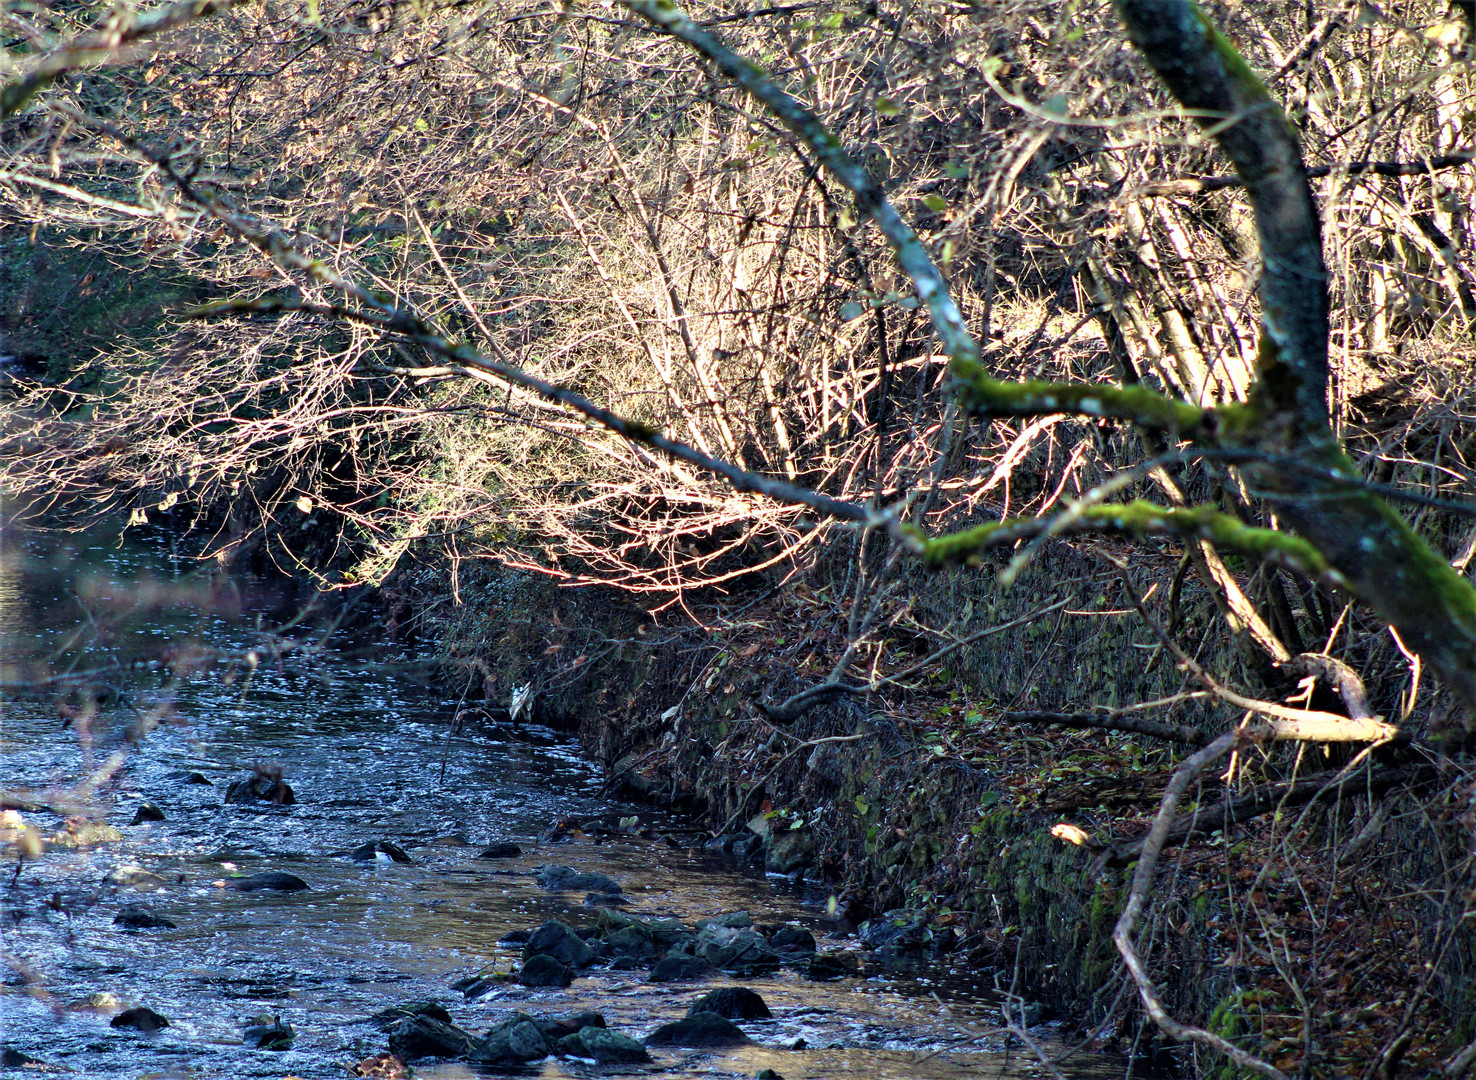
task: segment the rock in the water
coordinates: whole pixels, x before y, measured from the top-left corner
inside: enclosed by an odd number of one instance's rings
[[[526,960],[517,978],[518,982],[525,986],[542,987],[566,987],[572,984],[573,978],[573,970],[554,957],[540,954],[532,956]]]
[[[496,940],[496,944],[501,947],[510,948],[520,948],[528,943],[532,936],[532,930],[513,930]]]
[[[646,1046],[666,1046],[688,1048],[718,1048],[744,1045],[752,1042],[735,1023],[712,1012],[701,1012],[680,1020],[661,1025],[645,1039]]]
[[[755,1080],[786,1080],[783,1076],[775,1070],[766,1067],[755,1074]]]
[[[0,1068],[44,1070],[50,1071],[46,1063],[23,1052],[11,1046],[2,1046],[0,1050]]]
[[[471,1060],[480,1064],[503,1065],[518,1065],[546,1057],[550,1049],[541,1031],[531,1017],[520,1014],[510,1021],[491,1030],[476,1046],[470,1054]]]
[[[587,966],[595,957],[594,951],[572,927],[560,920],[549,920],[534,931],[524,948],[523,955],[525,960],[538,955],[550,956],[564,964],[575,968]]]
[[[169,774],[168,779],[187,785],[213,786],[213,782],[198,771],[180,771]]]
[[[716,969],[704,960],[694,957],[678,954],[665,956],[652,968],[649,978],[650,982],[666,982],[693,981],[706,978],[714,974]]]
[[[550,891],[588,891],[618,895],[623,893],[622,887],[611,878],[601,873],[576,871],[573,867],[553,865],[541,868],[536,875],[536,879],[541,887]]]
[[[358,862],[392,861],[396,863],[408,864],[413,862],[412,858],[400,847],[392,842],[381,840],[366,843],[350,851],[349,859]]]
[[[752,915],[746,910],[726,913],[698,920],[694,926],[699,933],[708,926],[715,926],[733,929],[745,929],[753,927]]]
[[[659,951],[649,930],[636,926],[627,926],[608,934],[603,940],[603,951],[605,956],[615,961],[629,961],[631,965],[638,966],[656,957]]]
[[[135,815],[130,824],[137,825],[149,822],[162,821],[166,820],[164,812],[157,806],[151,802],[144,802],[138,808]]]
[[[243,1037],[246,1044],[260,1050],[277,1051],[284,1051],[291,1048],[295,1035],[292,1025],[282,1023],[280,1016],[264,1015],[257,1017],[244,1028]]]
[[[161,1014],[146,1007],[135,1007],[120,1013],[111,1020],[110,1025],[115,1028],[129,1028],[145,1032],[153,1032],[170,1026],[169,1020]]]
[[[497,841],[491,843],[480,852],[477,857],[487,859],[502,859],[515,857],[522,854],[522,850],[518,844],[507,841]]]
[[[775,928],[767,937],[772,947],[783,953],[815,954],[817,947],[816,939],[808,929],[791,924]]]
[[[819,953],[811,960],[807,972],[809,978],[816,981],[828,981],[843,978],[858,977],[862,975],[863,969],[859,959],[850,953]]]
[[[709,925],[698,933],[695,945],[696,955],[719,969],[738,975],[749,975],[775,971],[780,965],[780,957],[760,934],[750,929],[738,929]]]
[[[467,1056],[477,1044],[476,1038],[459,1026],[424,1015],[411,1015],[393,1024],[389,1030],[389,1048],[391,1053],[407,1060],[422,1057],[435,1057],[450,1058]]]
[[[429,1000],[407,1002],[401,1005],[389,1007],[371,1016],[368,1021],[381,1030],[386,1030],[398,1022],[413,1016],[424,1016],[448,1024],[452,1023],[452,1018],[448,1011],[437,1002]]]
[[[687,1015],[691,1017],[701,1012],[712,1013],[731,1020],[771,1018],[772,1014],[767,1005],[759,994],[750,989],[741,987],[720,987],[705,994],[690,1006]]]
[[[906,908],[889,910],[882,915],[864,922],[859,929],[858,936],[862,943],[870,949],[888,948],[897,951],[921,948],[931,942],[933,936],[928,925],[928,915],[924,912]]]
[[[563,1017],[541,1022],[540,1028],[544,1033],[545,1039],[555,1043],[566,1035],[575,1033],[589,1027],[603,1028],[607,1026],[605,1018],[600,1012],[587,1010]]]
[[[560,1040],[557,1045],[558,1052],[563,1055],[592,1059],[602,1065],[647,1063],[652,1059],[642,1044],[629,1036],[600,1027],[587,1027]]]
[[[602,893],[588,893],[582,903],[587,907],[608,907],[623,906],[629,902],[624,896]]]
[[[235,891],[247,892],[262,891],[293,892],[310,890],[310,886],[301,878],[289,873],[277,871],[265,871],[250,876],[228,879],[227,887]]]
[[[765,850],[765,872],[787,875],[802,870],[814,862],[816,851],[814,839],[808,830],[797,829],[776,832],[770,837]]]
[[[177,928],[177,924],[172,921],[157,914],[142,904],[128,904],[123,907],[114,918],[113,923],[125,929],[133,929]]]

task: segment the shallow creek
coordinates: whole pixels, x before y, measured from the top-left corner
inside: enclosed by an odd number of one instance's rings
[[[750,1077],[763,1068],[800,1078],[1040,1076],[1030,1057],[997,1036],[998,1000],[984,977],[937,962],[905,974],[867,964],[864,977],[814,983],[787,969],[766,978],[654,984],[641,971],[589,971],[564,990],[507,985],[469,1002],[450,987],[461,976],[516,968],[518,953],[495,944],[502,935],[558,917],[580,927],[596,917],[581,893],[547,893],[532,874],[551,863],[608,874],[624,885],[628,912],[686,920],[747,908],[757,922],[799,922],[831,949],[857,948],[824,917],[824,899],[697,848],[662,841],[684,824],[600,799],[598,775],[568,740],[546,729],[480,727],[446,738],[455,703],[417,681],[405,655],[356,651],[346,643],[273,659],[258,628],[292,610],[261,581],[225,581],[171,556],[163,542],[115,548],[110,537],[43,541],[11,532],[0,547],[0,642],[8,691],[0,701],[0,788],[61,810],[88,807],[123,837],[72,849],[56,846],[17,869],[14,843],[0,862],[0,1043],[68,1073],[89,1077],[345,1077],[345,1066],[386,1049],[386,1036],[365,1020],[380,1009],[422,998],[441,1001],[459,1025],[477,1034],[519,1010],[557,1014],[598,1009],[615,1029],[640,1038],[715,985],[749,985],[765,998],[775,1019],[741,1023],[755,1045],[727,1051],[652,1050],[655,1065],[602,1070],[669,1077]],[[67,682],[28,690],[14,686],[66,668],[99,670],[110,691],[82,735],[58,713],[80,707]],[[639,815],[657,836],[537,842],[550,821]],[[224,804],[226,787],[259,764],[280,768],[297,795],[294,806]],[[110,1013],[74,1007],[99,991],[164,1014],[171,1026],[149,1035],[110,1027]],[[299,874],[312,888],[301,893],[237,892],[221,887],[230,875],[270,870]],[[243,1044],[243,1026],[265,1013],[296,1028],[291,1049],[261,1052]],[[176,681],[156,663],[162,648],[218,650],[218,662]],[[125,932],[112,921],[124,903],[143,903],[178,926]],[[414,862],[352,862],[349,851],[376,839],[402,846]],[[601,1075],[596,1065],[550,1057],[529,1074],[556,1077]],[[484,1075],[464,1062],[421,1062],[415,1075],[439,1080]],[[1119,1075],[1122,1066],[1081,1054],[1063,1067],[1073,1077]],[[48,836],[65,828],[60,813],[22,807],[19,816]],[[475,857],[489,840],[514,840],[524,854],[500,861]],[[139,742],[123,738],[142,715],[162,721]],[[76,785],[109,765],[117,769],[84,799]],[[142,802],[156,803],[165,820],[131,824]],[[17,1065],[0,1075],[38,1075]]]

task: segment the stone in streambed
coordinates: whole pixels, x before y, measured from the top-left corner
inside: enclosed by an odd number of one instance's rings
[[[536,880],[541,887],[550,891],[582,891],[618,895],[623,893],[622,887],[610,877],[600,873],[579,871],[567,866],[552,865],[543,867],[536,873]]]
[[[224,801],[228,804],[245,805],[260,803],[268,803],[276,805],[295,805],[297,801],[293,789],[279,776],[268,775],[258,773],[248,778],[234,781],[228,786]]]
[[[709,926],[713,926],[731,929],[745,929],[752,928],[754,924],[750,912],[743,910],[735,912],[724,913],[710,917],[697,920],[695,927],[699,933]]]
[[[0,1050],[0,1068],[15,1069],[30,1069],[38,1071],[51,1071],[51,1067],[41,1060],[33,1057],[20,1050],[10,1046],[2,1046]]]
[[[547,921],[534,931],[524,948],[523,953],[525,961],[537,955],[549,956],[568,966],[577,968],[589,965],[595,958],[595,952],[576,931],[566,923],[556,919]]]
[[[813,955],[817,949],[817,943],[813,934],[805,928],[791,924],[787,924],[773,928],[761,927],[772,947],[782,953]]]
[[[755,1074],[755,1080],[786,1080],[783,1076],[775,1070],[766,1067]]]
[[[110,1025],[115,1028],[127,1028],[145,1032],[153,1032],[170,1026],[169,1020],[161,1014],[146,1007],[135,1007],[118,1014],[111,1020]]]
[[[703,1012],[712,1013],[730,1020],[747,1019],[769,1019],[772,1014],[762,997],[751,989],[740,987],[721,987],[706,993],[690,1006],[687,1014],[689,1018]]]
[[[382,840],[368,842],[352,850],[349,855],[350,859],[356,862],[373,862],[384,861],[381,856],[394,863],[409,864],[413,862],[412,858],[400,847],[392,842]]]
[[[392,1054],[405,1059],[425,1057],[455,1058],[467,1056],[477,1044],[476,1038],[468,1032],[451,1023],[438,1020],[426,1015],[416,1014],[395,1022],[389,1029],[389,1049]]]
[[[490,843],[476,857],[486,859],[499,859],[512,858],[522,854],[522,849],[515,843],[504,841],[498,841]]]
[[[247,1045],[257,1049],[269,1051],[284,1051],[291,1048],[295,1035],[295,1031],[291,1024],[284,1024],[279,1016],[264,1014],[255,1018],[243,1031],[243,1040]]]
[[[600,1027],[588,1027],[561,1039],[557,1045],[557,1050],[561,1055],[592,1059],[601,1065],[646,1063],[652,1060],[643,1045],[629,1036]]]
[[[178,928],[176,923],[155,913],[143,904],[126,904],[113,919],[113,924],[128,930],[167,928]]]
[[[863,973],[863,968],[859,959],[851,953],[832,952],[818,954],[812,958],[806,972],[808,978],[815,981],[830,981],[842,978],[860,977]]]
[[[269,891],[286,892],[309,891],[310,887],[304,880],[293,874],[277,871],[265,871],[250,876],[228,879],[225,886],[231,890],[243,892]]]
[[[867,948],[875,950],[885,948],[898,952],[919,949],[931,942],[933,935],[928,925],[929,919],[925,912],[912,909],[892,909],[880,916],[868,920],[859,927],[858,937]]]
[[[663,1046],[687,1048],[719,1048],[745,1045],[752,1042],[735,1023],[712,1012],[701,1012],[683,1019],[661,1025],[645,1039],[645,1046]]]
[[[582,904],[587,907],[598,907],[602,908],[622,906],[630,902],[624,897],[619,895],[602,893],[588,893]]]
[[[651,933],[643,927],[629,926],[617,930],[605,936],[603,940],[603,954],[614,962],[625,967],[638,966],[656,958],[659,952]]]
[[[527,959],[517,977],[517,981],[523,985],[533,987],[566,987],[572,984],[573,978],[573,970],[554,957],[540,954]]]

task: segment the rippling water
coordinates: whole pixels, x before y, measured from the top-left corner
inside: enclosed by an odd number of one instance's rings
[[[746,908],[760,921],[800,921],[837,949],[821,909],[787,885],[697,851],[632,837],[538,845],[538,832],[558,817],[651,813],[601,801],[597,776],[569,741],[543,729],[463,731],[446,742],[455,703],[421,684],[406,656],[357,654],[345,643],[274,656],[268,627],[291,615],[292,605],[261,581],[229,580],[172,557],[164,540],[116,548],[108,538],[59,541],[11,534],[0,545],[0,789],[117,826],[123,839],[75,850],[55,848],[17,868],[13,845],[0,864],[0,948],[7,971],[0,992],[0,1037],[7,1046],[84,1077],[345,1077],[345,1065],[386,1049],[385,1035],[363,1021],[388,1005],[436,997],[474,1034],[520,1010],[559,1013],[598,1008],[614,1027],[639,1037],[678,1015],[713,983],[649,984],[641,972],[592,972],[565,991],[507,987],[469,1003],[448,988],[459,976],[516,965],[496,939],[554,916],[585,924],[594,916],[575,896],[543,892],[531,877],[535,867],[552,862],[605,872],[623,883],[633,912],[686,919]],[[757,1045],[728,1053],[655,1051],[656,1065],[636,1070],[674,1078],[744,1076],[769,1067],[789,1078],[1038,1076],[1019,1049],[1005,1055],[994,1029],[998,1003],[976,974],[940,966],[921,977],[873,971],[868,978],[814,984],[789,972],[744,982],[762,993],[777,1019],[742,1025]],[[292,807],[239,807],[222,802],[226,786],[258,764],[281,769],[299,799]],[[75,1007],[98,991],[167,1015],[171,1026],[152,1035],[110,1028],[108,1015]],[[265,1053],[244,1047],[242,1026],[263,1013],[278,1014],[299,1032],[291,1050]],[[312,891],[288,895],[226,891],[226,876],[270,869],[301,875]],[[145,902],[178,928],[124,932],[111,923],[120,906]],[[383,838],[406,848],[415,862],[357,864],[346,857],[356,845]],[[517,840],[526,854],[509,861],[474,858],[491,839]],[[1116,1075],[1120,1066],[1080,1056],[1067,1065],[1073,1077]],[[550,1059],[531,1070],[545,1077],[590,1076],[591,1067]],[[438,1079],[479,1075],[465,1063],[422,1065],[416,1075]],[[21,810],[21,817],[50,835],[65,826],[61,813]],[[129,825],[144,800],[162,808],[166,820]],[[168,652],[178,670],[193,655],[195,672],[178,680],[158,662]],[[148,873],[141,886],[109,884],[119,873]],[[309,643],[314,631],[305,623],[287,634]]]

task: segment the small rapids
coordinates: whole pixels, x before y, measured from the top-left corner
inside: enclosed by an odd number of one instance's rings
[[[496,944],[503,935],[557,918],[579,927],[595,921],[583,893],[545,891],[533,875],[549,863],[606,874],[620,882],[631,914],[694,920],[744,909],[764,923],[800,923],[828,950],[859,949],[825,917],[825,898],[707,851],[687,823],[601,798],[599,777],[568,739],[542,728],[464,727],[447,737],[456,702],[421,682],[410,657],[330,636],[319,646],[306,622],[286,632],[296,649],[261,629],[291,617],[291,602],[263,581],[202,575],[193,563],[173,558],[164,541],[115,547],[110,538],[43,538],[9,531],[0,550],[0,764],[8,822],[72,840],[18,862],[19,832],[9,829],[0,864],[1,1075],[47,1075],[24,1058],[85,1078],[345,1077],[349,1066],[386,1050],[386,1036],[367,1019],[387,1007],[433,998],[476,1035],[519,1011],[559,1015],[597,1009],[613,1029],[640,1039],[716,985],[747,985],[763,996],[774,1018],[740,1023],[753,1045],[718,1051],[652,1049],[653,1065],[601,1067],[551,1056],[524,1074],[552,1077],[655,1073],[665,1077],[750,1077],[767,1068],[787,1078],[933,1078],[1043,1075],[1029,1053],[999,1033],[999,998],[989,977],[944,958],[904,972],[866,964],[863,976],[816,983],[789,969],[756,978],[653,984],[643,971],[587,970],[566,989],[502,984],[470,1001],[451,988],[459,978],[514,970],[519,953]],[[296,793],[294,805],[226,803],[227,786],[256,770],[282,778]],[[640,819],[630,833],[538,842],[552,821]],[[292,893],[228,889],[238,877],[266,871],[297,874],[310,889]],[[295,1029],[289,1050],[255,1050],[242,1034],[263,1016]],[[110,1025],[116,1012],[136,1005],[162,1013],[169,1025],[150,1034]],[[488,1074],[463,1061],[419,1061],[414,1075],[445,1080]],[[124,905],[139,904],[175,925],[132,930],[113,924]],[[1061,1066],[1071,1077],[1115,1076],[1121,1065],[1079,1054]],[[399,845],[413,861],[353,861],[352,850],[377,840]],[[513,841],[523,853],[499,860],[476,857],[490,841]],[[136,820],[145,802],[162,811],[162,820]],[[1033,1033],[1058,1052],[1049,1026]]]

